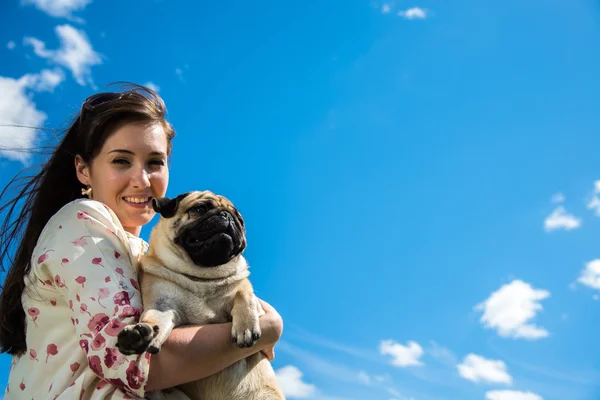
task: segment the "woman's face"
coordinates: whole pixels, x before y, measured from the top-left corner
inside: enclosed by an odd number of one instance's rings
[[[138,236],[142,226],[150,221],[155,214],[151,204],[152,198],[164,197],[168,186],[169,172],[167,164],[167,135],[160,124],[151,125],[130,123],[121,127],[108,137],[98,155],[92,160],[91,165],[87,165],[80,160],[76,162],[78,178],[82,184],[91,186],[93,199],[102,202],[114,211],[126,231]]]

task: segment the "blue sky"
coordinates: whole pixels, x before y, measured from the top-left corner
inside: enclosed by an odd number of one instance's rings
[[[0,28],[0,123],[63,128],[83,98],[113,81],[153,82],[167,103],[170,119],[177,130],[168,195],[196,189],[209,189],[229,197],[245,216],[248,229],[248,257],[257,294],[275,306],[284,318],[285,330],[273,363],[290,398],[395,400],[592,400],[600,397],[600,329],[595,313],[600,305],[600,195],[598,94],[600,90],[600,4],[593,0],[484,2],[467,0],[453,2],[348,0],[211,4],[175,1],[10,0],[1,5]],[[0,145],[28,147],[44,139],[27,129],[0,128]],[[19,153],[1,152],[2,182],[23,167],[40,161]],[[0,356],[0,382],[6,382],[9,358]]]

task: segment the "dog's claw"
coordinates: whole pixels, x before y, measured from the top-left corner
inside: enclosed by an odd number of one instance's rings
[[[260,338],[261,334],[260,329],[257,325],[257,327],[252,329],[234,330],[236,334],[232,334],[231,340],[240,348],[249,348],[255,345],[256,341]]]
[[[149,345],[146,351],[151,354],[157,354],[160,350],[160,348],[154,345]]]
[[[158,326],[151,326],[140,322],[139,324],[126,326],[118,335],[117,347],[123,355],[141,354],[148,349],[150,353],[149,345],[156,336],[158,332]],[[152,350],[156,349],[158,353],[158,349],[155,345]]]

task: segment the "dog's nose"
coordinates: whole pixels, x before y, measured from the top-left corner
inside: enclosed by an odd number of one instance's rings
[[[222,219],[226,221],[230,224],[232,222],[232,218],[230,214],[226,211],[221,211],[219,214],[219,215]]]

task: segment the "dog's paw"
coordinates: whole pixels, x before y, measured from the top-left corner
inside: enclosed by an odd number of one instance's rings
[[[157,325],[153,326],[143,323],[138,323],[140,324],[126,326],[118,335],[117,347],[122,354],[126,355],[137,354],[141,354],[145,351],[155,355],[159,350],[159,346],[152,342],[157,335],[159,329]]]
[[[242,319],[233,319],[232,324],[232,332],[231,340],[240,348],[255,346],[254,345],[261,336],[261,332],[258,317],[248,317],[245,321]]]

